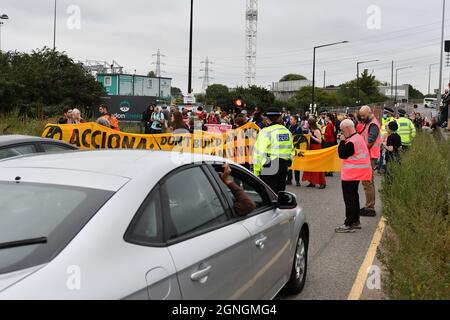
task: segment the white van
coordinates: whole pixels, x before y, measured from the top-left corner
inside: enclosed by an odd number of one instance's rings
[[[436,108],[437,106],[437,98],[425,98],[424,101],[424,107],[427,108]]]

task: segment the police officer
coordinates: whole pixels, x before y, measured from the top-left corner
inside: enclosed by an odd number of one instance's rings
[[[401,137],[402,145],[403,150],[406,150],[411,146],[412,142],[416,135],[416,130],[414,125],[412,121],[405,117],[406,113],[406,111],[402,109],[401,108],[398,112],[398,113],[400,117],[397,119],[397,123],[399,128],[397,132],[400,136]]]
[[[260,177],[275,193],[286,190],[286,185],[288,169],[292,164],[295,155],[295,151],[293,143],[293,138],[290,132],[287,128],[280,124],[282,113],[276,108],[269,108],[265,114],[268,119],[268,126],[259,132],[254,148],[254,158],[253,163],[255,175]]]
[[[394,116],[395,114],[394,110],[390,108],[386,107],[385,109],[384,107],[384,112],[382,120],[381,128],[381,132],[382,138],[387,134],[387,130],[386,127],[390,122],[395,120]]]

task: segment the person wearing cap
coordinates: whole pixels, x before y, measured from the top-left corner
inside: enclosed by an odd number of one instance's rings
[[[395,111],[391,108],[385,107],[384,109],[383,116],[381,120],[381,138],[382,142],[386,142],[389,134],[388,135],[387,127],[388,123],[395,120],[394,115],[395,115]],[[380,153],[380,157],[377,163],[377,167],[376,167],[378,175],[379,174],[381,174],[382,169],[386,167],[384,166],[385,160],[385,150],[381,149]]]
[[[382,145],[385,151],[386,167],[386,172],[389,176],[389,164],[393,161],[397,161],[400,157],[400,151],[402,147],[402,143],[401,138],[397,131],[399,127],[396,121],[392,121],[387,124],[388,137],[386,141]]]
[[[286,187],[288,169],[292,164],[295,155],[295,151],[293,143],[293,138],[290,132],[287,128],[280,124],[282,113],[276,108],[269,108],[265,114],[268,122],[268,126],[259,132],[254,148],[254,154],[253,165],[255,175],[260,177],[277,195],[280,191],[284,191]]]
[[[400,109],[399,111],[398,109],[399,119],[397,119],[397,123],[399,128],[398,133],[401,138],[402,144],[402,150],[406,150],[411,146],[412,142],[416,135],[416,131],[415,127],[413,123],[410,119],[406,118],[406,111],[402,109]]]
[[[361,229],[360,218],[359,185],[360,181],[370,181],[373,177],[373,173],[369,151],[363,137],[356,132],[354,123],[349,119],[345,119],[340,123],[341,134],[339,138],[341,141],[338,149],[338,153],[343,162],[341,174],[341,180],[343,196],[345,204],[346,216],[345,223],[335,229],[335,233],[353,233],[357,229]]]
[[[386,136],[387,131],[386,127],[391,121],[395,120],[394,117],[395,113],[393,109],[387,107],[383,109],[385,110],[384,111],[381,126],[381,132],[382,138],[385,134]]]

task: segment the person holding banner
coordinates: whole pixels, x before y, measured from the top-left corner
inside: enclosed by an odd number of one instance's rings
[[[299,123],[298,122],[298,118],[295,116],[291,116],[290,119],[289,123],[287,127],[294,139],[299,136],[303,135],[302,129]],[[287,181],[287,185],[292,185],[293,172],[295,177],[297,187],[301,187],[300,178],[300,171],[296,170],[295,171],[291,170],[288,171]]]
[[[345,204],[346,216],[345,223],[335,229],[335,233],[353,233],[357,229],[361,229],[360,218],[360,206],[358,189],[360,181],[371,181],[373,176],[373,172],[371,163],[371,159],[367,145],[361,135],[356,132],[353,121],[347,119],[342,121],[340,126],[341,132],[340,144],[338,150],[339,156],[343,161],[341,176],[343,196]]]
[[[282,113],[276,108],[269,108],[265,115],[268,119],[269,126],[261,130],[258,135],[254,148],[254,157],[253,162],[255,175],[258,176],[277,194],[281,191],[285,191],[286,187],[287,175],[288,169],[292,164],[295,154],[292,135],[287,128],[280,124]]]
[[[317,125],[315,118],[310,118],[308,121],[309,132],[307,133],[311,136],[310,146],[310,150],[318,150],[322,149],[322,143],[321,132]],[[315,188],[318,184],[320,189],[326,189],[326,180],[324,172],[304,172],[302,179],[302,181],[308,181],[309,183],[308,188]]]

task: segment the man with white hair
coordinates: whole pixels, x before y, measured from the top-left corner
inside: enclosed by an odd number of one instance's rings
[[[359,112],[364,125],[363,129],[360,133],[364,140],[369,150],[372,167],[374,171],[376,167],[376,162],[380,158],[381,150],[381,126],[378,120],[374,115],[371,108],[368,106],[362,106]],[[365,193],[366,201],[365,207],[361,210],[360,215],[363,216],[376,217],[375,204],[375,183],[374,185],[373,175],[371,181],[363,181],[363,185]]]
[[[356,132],[354,122],[348,119],[344,119],[341,123],[340,127],[341,131],[340,144],[338,148],[339,157],[344,160],[341,173],[342,187],[343,194],[346,210],[346,219],[344,225],[340,226],[335,229],[335,233],[353,233],[357,229],[361,229],[360,218],[360,207],[358,190],[360,181],[369,181],[373,179],[373,173],[369,151],[363,137]]]

